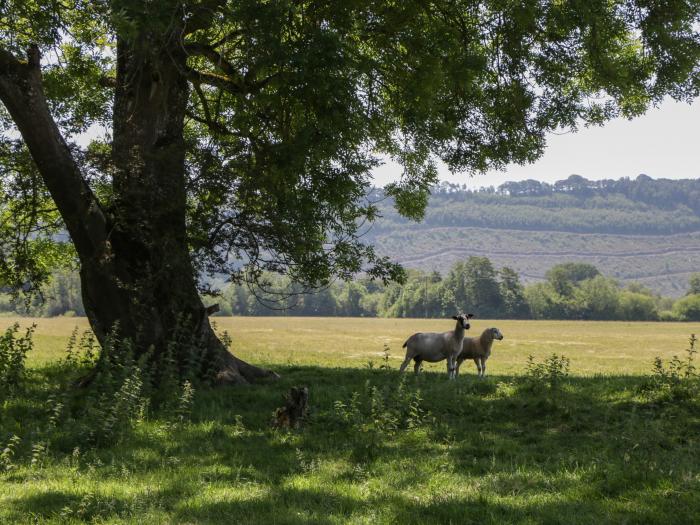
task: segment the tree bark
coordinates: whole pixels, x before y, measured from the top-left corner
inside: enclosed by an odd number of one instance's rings
[[[117,52],[117,77],[114,102],[113,159],[115,169],[112,203],[102,205],[91,191],[50,113],[42,86],[38,48],[30,48],[27,62],[17,60],[10,52],[0,49],[0,97],[16,124],[64,220],[79,257],[83,302],[92,328],[101,344],[117,325],[120,337],[132,339],[138,355],[151,349],[155,358],[162,354],[176,335],[185,329],[200,346],[217,383],[247,383],[277,376],[274,372],[263,370],[244,362],[230,354],[212,330],[207,311],[198,295],[195,276],[188,250],[186,231],[185,151],[183,129],[188,87],[185,75],[185,54],[178,38],[144,33],[128,41],[119,38]],[[183,348],[175,358],[182,367],[186,366],[187,357]]]

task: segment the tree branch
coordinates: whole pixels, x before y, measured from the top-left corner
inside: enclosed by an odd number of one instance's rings
[[[253,80],[255,69],[251,69],[243,76],[216,48],[217,44],[212,45],[196,42],[184,43],[184,51],[191,56],[200,56],[205,58],[224,75],[199,71],[193,68],[188,68],[187,77],[195,84],[204,84],[216,87],[233,94],[246,94],[258,91],[281,73],[275,73],[259,80]]]
[[[188,55],[199,56],[206,58],[209,62],[231,78],[240,78],[240,82],[244,81],[237,70],[214,47],[206,44],[198,43],[187,43],[183,45],[185,50]]]
[[[195,121],[204,124],[213,132],[218,134],[234,136],[241,136],[241,135],[232,131],[212,117],[206,97],[199,83],[193,82],[194,89],[198,96],[201,102],[204,114],[204,118],[201,117],[190,111],[186,111],[186,116]]]
[[[191,68],[188,68],[186,75],[189,80],[194,83],[209,85],[223,90],[235,95],[245,94],[246,92],[243,84],[236,81],[225,76],[212,73],[204,73]]]
[[[231,136],[242,137],[242,135],[231,130],[222,124],[217,122],[213,120],[208,120],[207,118],[203,118],[189,111],[186,111],[186,116],[190,119],[205,125],[213,132],[222,135],[227,135]]]
[[[228,77],[211,73],[201,72],[189,67],[185,76],[194,84],[203,84],[218,88],[235,95],[240,95],[256,93],[265,87],[272,80],[282,75],[280,72],[274,73],[262,79],[253,81],[246,81],[246,79],[232,79]]]
[[[210,44],[212,48],[217,48],[223,44],[228,42],[234,38],[239,36],[243,33],[239,28],[228,33],[223,37],[216,41]]]
[[[200,84],[196,83],[193,83],[194,89],[198,96],[202,105],[202,108],[207,122],[213,122],[209,108],[208,102]]]
[[[27,62],[20,61],[11,53],[0,46],[0,98],[10,114],[31,154],[34,161],[66,225],[81,259],[101,256],[107,239],[107,221],[98,201],[86,181],[51,115],[43,89],[38,46],[32,45],[27,51]]]

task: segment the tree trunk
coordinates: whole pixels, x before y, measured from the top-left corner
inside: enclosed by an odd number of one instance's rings
[[[101,344],[116,325],[121,338],[132,339],[138,355],[151,349],[157,358],[177,335],[186,332],[202,346],[209,370],[217,383],[245,383],[278,376],[273,372],[249,365],[230,354],[212,330],[206,310],[197,292],[196,278],[188,251],[186,232],[186,202],[183,127],[188,88],[184,75],[186,57],[177,37],[144,33],[133,39],[118,41],[117,76],[114,105],[113,158],[115,169],[113,184],[113,201],[103,207],[89,188],[50,114],[42,87],[38,50],[33,47],[25,64],[0,48],[0,98],[14,119],[65,222],[79,256],[83,301],[92,328]],[[186,365],[185,349],[174,356],[183,369]]]

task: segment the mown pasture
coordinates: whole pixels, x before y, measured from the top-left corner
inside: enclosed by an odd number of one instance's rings
[[[684,359],[690,333],[700,333],[699,324],[655,323],[515,321],[473,321],[472,336],[488,326],[499,326],[506,338],[495,345],[486,380],[476,379],[473,365],[465,364],[457,381],[447,382],[444,364],[428,365],[420,376],[397,374],[404,339],[414,331],[448,330],[451,320],[279,318],[216,318],[218,330],[230,333],[234,353],[252,362],[274,368],[283,378],[264,386],[230,387],[197,391],[186,420],[176,421],[156,413],[139,418],[110,442],[93,445],[67,440],[45,443],[39,431],[64,370],[56,364],[74,327],[88,328],[84,319],[38,319],[34,348],[28,356],[29,373],[21,390],[0,404],[0,452],[14,434],[20,437],[0,476],[0,523],[363,523],[692,523],[700,521],[700,401],[697,388],[665,389],[651,375],[656,355],[667,363],[675,354]],[[284,393],[293,385],[309,385],[312,411],[303,430],[274,430],[269,422]],[[527,373],[528,355],[541,364],[553,353],[570,358],[569,376],[555,367]],[[2,318],[0,328],[8,327],[16,319]]]

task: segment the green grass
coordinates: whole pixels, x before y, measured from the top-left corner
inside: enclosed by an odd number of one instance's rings
[[[277,369],[283,379],[268,385],[197,391],[190,421],[179,425],[159,416],[138,423],[120,441],[97,449],[60,442],[31,466],[32,429],[46,416],[47,399],[63,373],[54,365],[73,327],[84,320],[65,319],[38,320],[36,347],[24,393],[0,404],[0,442],[3,446],[12,433],[23,436],[13,470],[0,476],[0,523],[286,523],[698,523],[700,514],[700,399],[666,402],[642,392],[655,355],[669,358],[684,351],[689,334],[700,327],[692,324],[501,321],[480,321],[472,326],[474,333],[494,324],[506,335],[489,362],[490,377],[478,381],[471,366],[456,382],[447,382],[443,364],[433,365],[418,377],[397,375],[402,341],[413,331],[450,329],[450,321],[434,320],[220,318],[216,324],[232,333],[234,350],[240,357]],[[371,386],[387,393],[388,405],[378,416],[400,410],[400,404],[418,391],[422,399],[421,419],[388,431],[365,412],[359,419],[344,422],[338,401],[348,405],[354,391],[364,405],[370,404]],[[303,430],[291,432],[270,428],[271,414],[291,385],[309,385],[312,416]],[[526,381],[524,367],[530,353],[539,361],[554,352],[571,358],[571,376],[556,390]],[[389,370],[381,369],[384,343],[390,346]],[[14,320],[0,319],[0,329]]]

